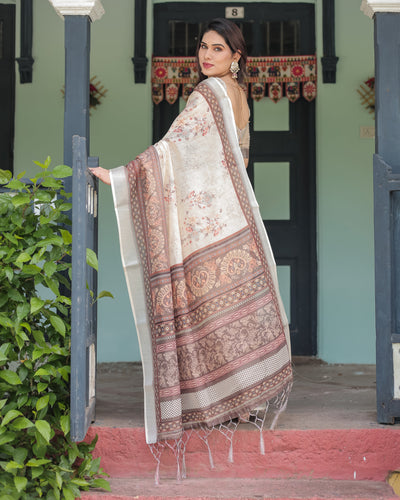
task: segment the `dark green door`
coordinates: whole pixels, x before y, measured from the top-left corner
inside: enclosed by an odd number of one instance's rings
[[[4,4],[0,4],[0,111],[0,169],[13,171],[14,120],[15,98],[15,5]]]
[[[248,173],[253,184],[277,263],[281,291],[290,322],[293,355],[313,355],[317,353],[316,336],[316,272],[315,135],[315,104],[301,98],[292,104],[285,98],[276,104],[265,97],[259,103],[249,99],[251,114],[251,143]],[[193,56],[202,24],[213,18],[237,15],[233,19],[243,31],[250,56],[309,55],[315,53],[314,5],[301,3],[205,3],[175,2],[154,5],[154,55],[159,56]],[[154,107],[153,124],[154,142],[163,136],[178,113],[182,103],[169,104],[165,101]]]

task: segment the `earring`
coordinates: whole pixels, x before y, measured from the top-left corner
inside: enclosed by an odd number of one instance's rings
[[[233,60],[230,66],[230,70],[232,74],[232,78],[235,79],[237,79],[237,73],[238,73],[240,68],[238,62]]]

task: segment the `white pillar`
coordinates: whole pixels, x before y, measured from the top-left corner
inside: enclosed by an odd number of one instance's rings
[[[360,10],[364,12],[368,16],[372,18],[377,12],[400,12],[400,0],[362,0]]]
[[[101,18],[105,11],[102,5],[101,0],[48,0],[53,6],[58,14],[62,17],[67,16],[88,16],[92,22],[93,22]]]

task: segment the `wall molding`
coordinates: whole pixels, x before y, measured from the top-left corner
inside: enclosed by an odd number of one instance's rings
[[[366,15],[372,19],[376,12],[400,12],[400,0],[362,0],[361,4],[360,9]]]
[[[64,18],[64,16],[88,16],[91,20],[93,22],[101,18],[105,11],[103,6],[100,0],[49,0],[60,17]]]

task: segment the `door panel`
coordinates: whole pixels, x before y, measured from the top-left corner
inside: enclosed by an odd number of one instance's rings
[[[300,99],[293,103],[284,98],[278,104],[265,97],[259,103],[249,98],[251,143],[248,175],[253,185],[277,264],[282,297],[290,322],[293,353],[299,355],[316,355],[316,286],[315,167],[315,103]],[[306,55],[315,53],[314,5],[298,3],[205,3],[175,2],[154,5],[154,55],[159,56],[193,56],[202,24],[215,17],[225,17],[225,7],[244,6],[244,19],[234,19],[244,34],[250,56]],[[154,141],[160,140],[184,104],[177,102],[171,105],[164,101],[154,107],[153,123]]]
[[[15,5],[0,4],[0,111],[0,169],[13,171],[14,120],[15,98]]]

